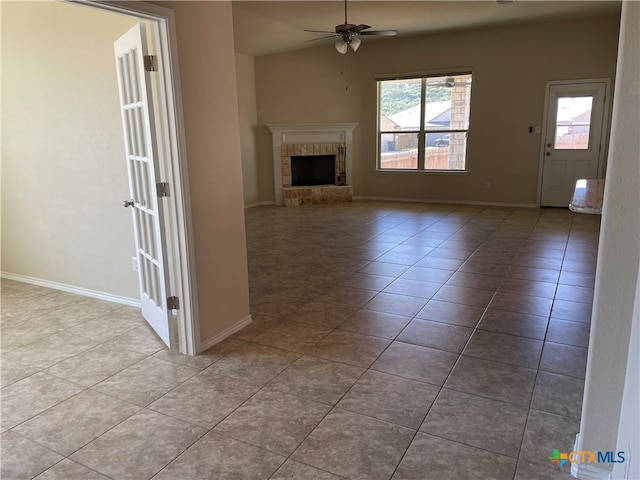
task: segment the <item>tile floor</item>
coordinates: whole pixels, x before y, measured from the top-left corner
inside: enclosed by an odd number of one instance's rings
[[[13,281],[2,280],[2,479],[269,479],[570,479],[568,474],[553,467],[548,458],[555,448],[568,452],[579,428],[600,217],[573,214],[563,209],[530,209],[367,202],[340,205],[291,208],[260,207],[246,210],[252,324],[198,357],[186,357],[164,349],[134,309]]]

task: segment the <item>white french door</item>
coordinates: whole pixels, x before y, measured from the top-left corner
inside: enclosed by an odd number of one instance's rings
[[[145,26],[139,23],[114,43],[116,64],[129,184],[130,199],[125,201],[125,208],[131,206],[136,246],[142,315],[165,343],[171,347],[173,340],[170,327],[167,289],[168,277],[166,262],[166,250],[163,235],[164,230],[162,202],[158,198],[159,193],[157,180],[159,169],[156,140],[154,126],[149,73],[144,69],[144,59],[147,50]]]
[[[605,109],[607,82],[594,82],[550,84],[548,87],[544,138],[542,186],[541,191],[541,206],[567,207],[571,200],[577,179],[597,179],[604,155],[604,141]]]

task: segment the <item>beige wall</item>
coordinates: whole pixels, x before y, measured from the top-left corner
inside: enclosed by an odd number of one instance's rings
[[[631,462],[637,473],[638,451],[638,363],[628,363],[628,358],[638,357],[638,345],[630,343],[634,319],[634,303],[636,299],[640,260],[640,160],[640,111],[640,41],[637,33],[640,28],[640,3],[626,1],[623,10],[623,27],[620,38],[620,51],[611,137],[611,148],[607,173],[594,297],[593,312],[585,386],[585,400],[583,404],[579,450],[606,450],[627,449],[626,443],[634,445]],[[628,387],[625,410],[622,410],[625,381]],[[624,478],[620,471],[615,478]],[[622,435],[618,441],[619,425]],[[636,325],[634,334],[636,339],[638,330]],[[634,320],[638,324],[637,312]],[[639,478],[633,475],[626,478]],[[633,425],[632,429],[624,425]]]
[[[354,137],[354,195],[359,196],[527,204],[536,204],[540,135],[528,133],[528,125],[542,125],[546,81],[614,76],[619,17],[602,17],[585,19],[456,32],[444,34],[376,40],[365,39],[357,54],[339,55],[330,43],[296,52],[256,57],[255,62],[258,115],[258,174],[261,200],[273,200],[271,141],[266,123],[359,122]],[[471,129],[468,144],[468,176],[376,173],[376,76],[380,74],[422,72],[471,67],[474,74],[472,97]],[[491,180],[491,190],[484,189],[486,180]]]
[[[175,15],[184,119],[196,266],[197,287],[201,340],[206,342],[249,315],[248,282],[244,220],[238,105],[232,25],[231,5],[228,1],[205,2],[152,2],[174,9]]]
[[[131,214],[121,206],[129,194],[112,43],[136,22],[132,19],[56,2],[2,2],[2,271],[131,299],[139,299],[137,275],[132,269],[131,259],[135,252]]]
[[[243,182],[244,200],[245,206],[259,203],[258,184],[258,169],[256,145],[257,109],[255,87],[255,80],[254,57],[237,53],[235,54],[238,91],[239,124],[240,128]]]

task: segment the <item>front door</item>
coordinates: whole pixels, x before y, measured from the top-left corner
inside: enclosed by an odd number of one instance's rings
[[[577,179],[598,179],[604,153],[603,137],[604,133],[605,96],[607,84],[603,82],[586,82],[584,83],[572,83],[552,84],[548,85],[546,127],[544,143],[541,206],[567,207],[571,200]]]
[[[136,245],[142,315],[165,343],[172,347],[172,337],[170,327],[167,289],[168,279],[165,247],[162,203],[158,197],[157,181],[159,169],[156,140],[154,127],[149,74],[144,67],[144,56],[146,52],[146,36],[143,24],[138,24],[114,43],[120,100],[120,105],[125,144],[125,154],[128,171],[130,197],[125,202],[125,207],[131,207]]]

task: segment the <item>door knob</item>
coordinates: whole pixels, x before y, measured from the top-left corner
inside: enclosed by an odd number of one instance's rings
[[[134,200],[126,200],[123,202],[123,206],[126,208],[130,206],[134,206]]]
[[[551,153],[550,152],[546,152],[545,155],[547,156],[551,156]]]

